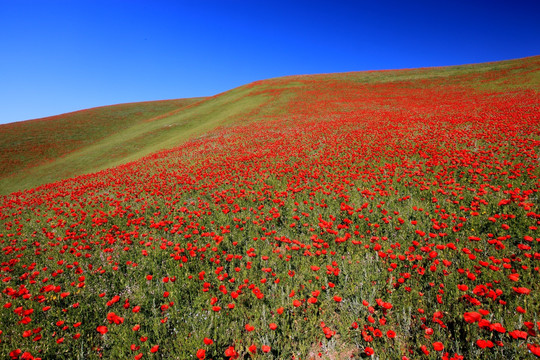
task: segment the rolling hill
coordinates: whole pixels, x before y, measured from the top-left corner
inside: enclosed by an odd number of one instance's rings
[[[260,121],[267,115],[283,114],[288,111],[286,104],[296,94],[297,90],[307,91],[313,82],[321,83],[338,82],[343,85],[349,83],[352,89],[361,84],[407,84],[412,87],[455,86],[486,91],[509,90],[513,89],[538,91],[540,86],[539,57],[482,64],[420,69],[377,71],[284,77],[255,82],[212,97],[123,104],[90,109],[51,117],[9,124],[0,125],[0,194],[6,194],[71,177],[101,170],[139,159],[148,154],[175,146],[220,126],[227,126],[248,121]]]
[[[540,357],[540,77],[540,56],[496,63],[438,68],[294,76],[259,81],[207,98],[166,103],[172,108],[136,118],[117,112],[117,130],[108,131],[111,120],[85,115],[82,126],[94,139],[86,144],[56,145],[71,134],[85,132],[71,123],[42,140],[58,152],[19,165],[5,181],[5,190],[32,187],[0,196],[0,355],[12,359],[316,359],[524,359]],[[50,127],[30,121],[25,134],[37,134]],[[102,108],[102,115],[121,109]]]

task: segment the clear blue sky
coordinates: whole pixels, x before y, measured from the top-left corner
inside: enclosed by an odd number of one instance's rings
[[[0,0],[0,123],[43,117],[97,106],[129,102],[213,95],[256,80],[288,75],[452,65],[500,60],[540,55],[540,1],[402,1],[280,1],[193,0],[189,1],[133,0]]]

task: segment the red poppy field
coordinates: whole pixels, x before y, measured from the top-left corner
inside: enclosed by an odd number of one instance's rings
[[[268,100],[236,121],[178,146],[118,167],[1,197],[0,354],[6,359],[358,359],[532,359],[540,356],[540,212],[539,205],[540,107],[540,56],[489,67],[468,67],[287,77],[248,84],[251,96],[263,96]]]

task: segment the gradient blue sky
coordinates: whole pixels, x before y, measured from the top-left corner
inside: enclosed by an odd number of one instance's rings
[[[540,1],[330,1],[194,0],[190,1],[86,0],[0,0],[0,124],[53,115],[91,107],[129,102],[213,95],[256,80],[287,75],[453,65],[501,60],[540,55]]]

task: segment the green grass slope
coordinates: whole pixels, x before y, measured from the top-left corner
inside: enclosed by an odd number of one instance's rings
[[[184,99],[130,103],[99,107],[38,119],[1,125],[0,126],[0,179],[5,179],[4,183],[14,182],[18,180],[17,174],[29,169],[55,160],[72,152],[90,145],[112,134],[118,133],[139,122],[147,121],[156,117],[169,115],[186,106],[201,100],[202,98]]]
[[[179,145],[190,139],[202,136],[214,128],[253,121],[264,121],[266,116],[288,114],[286,103],[301,89],[308,92],[312,83],[343,81],[353,84],[364,83],[393,83],[415,87],[434,86],[428,80],[436,78],[442,83],[458,87],[467,86],[493,91],[500,89],[527,89],[540,92],[540,56],[521,59],[481,64],[402,70],[372,71],[284,77],[254,82],[209,98],[127,104],[86,110],[54,117],[0,126],[0,195],[34,187],[66,178],[105,169],[138,159],[151,153]],[[470,74],[474,74],[475,81],[471,81]],[[466,83],[461,81],[464,77],[468,79]]]

